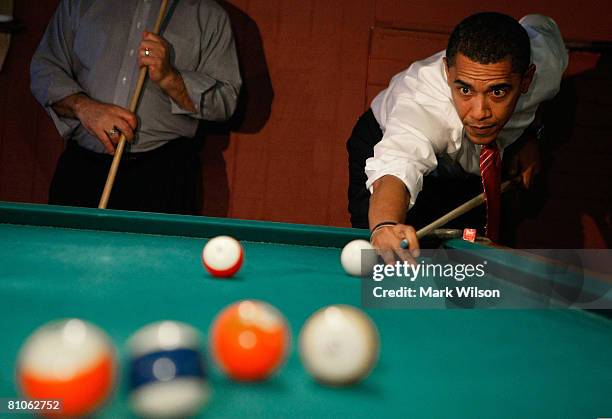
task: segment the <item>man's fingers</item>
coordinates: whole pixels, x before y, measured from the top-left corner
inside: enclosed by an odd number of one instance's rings
[[[418,257],[420,254],[420,248],[415,229],[411,226],[406,225],[402,225],[397,227],[401,229],[399,234],[404,240],[408,242],[408,248],[410,252],[413,257]]]
[[[140,56],[138,60],[138,63],[139,67],[147,67],[152,65],[156,63],[158,61],[152,57]]]
[[[159,47],[161,43],[158,39],[150,38],[145,38],[147,39],[143,39],[140,43],[139,48],[142,51],[147,48],[150,49],[155,49]]]
[[[388,249],[384,250],[379,250],[379,254],[382,258],[385,263],[391,265],[395,263],[395,254],[392,250]]]
[[[408,262],[410,264],[416,264],[416,261],[410,251],[411,250],[405,249],[396,249],[398,250],[394,250],[401,260]]]
[[[123,108],[116,106],[113,109],[113,113],[118,117],[127,122],[132,130],[136,130],[137,126],[137,119],[135,115],[127,110]],[[122,132],[124,132],[125,133],[126,132],[122,130]]]
[[[145,31],[143,31],[142,35],[142,39],[146,41],[153,42],[161,42],[161,41],[163,38],[162,37],[151,32]]]
[[[140,57],[139,60],[139,66],[142,67],[148,67],[149,73],[149,75],[151,75],[151,71],[159,71],[162,65],[162,60],[161,58],[151,57]]]
[[[103,131],[98,131],[100,132],[96,132],[96,136],[102,144],[108,154],[114,154],[115,148],[112,143],[107,133]]]
[[[120,132],[120,133],[117,137],[118,140],[121,133],[125,136],[127,141],[131,142],[133,140],[134,136],[134,132],[129,124],[125,120],[121,119],[120,119],[116,121],[116,126]]]
[[[419,256],[420,252],[418,240],[416,236],[416,232],[412,226],[397,224],[399,225],[386,227],[376,232],[373,237],[373,246],[377,249],[379,254],[387,264],[394,264],[396,261],[396,254],[399,259],[412,264],[416,264],[415,257]]]
[[[116,146],[118,144],[120,137],[121,133],[116,130],[116,132],[112,132],[108,134],[108,137],[113,145],[114,146]]]
[[[161,38],[153,40],[145,40],[141,41],[138,51],[140,57],[153,56],[157,57],[161,57],[165,56],[167,51],[167,47],[163,40]]]
[[[159,57],[163,55],[163,51],[162,50],[163,46],[158,43],[149,41],[142,41],[139,47],[139,58],[155,57]]]

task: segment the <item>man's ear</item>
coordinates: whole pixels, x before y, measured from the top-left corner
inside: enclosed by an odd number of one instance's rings
[[[535,64],[530,64],[530,65],[527,70],[524,74],[521,81],[521,93],[523,94],[527,93],[532,82],[535,74],[536,68]]]

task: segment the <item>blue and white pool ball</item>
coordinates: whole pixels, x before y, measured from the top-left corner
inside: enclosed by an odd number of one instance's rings
[[[199,334],[196,329],[184,323],[172,321],[162,321],[147,325],[137,331],[129,340],[130,363],[129,380],[130,395],[129,399],[131,408],[138,416],[159,418],[176,417],[188,417],[196,414],[208,401],[210,394],[210,388],[206,378]]]

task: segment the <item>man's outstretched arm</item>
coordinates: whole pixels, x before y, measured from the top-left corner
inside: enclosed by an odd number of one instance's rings
[[[418,241],[414,227],[404,224],[410,195],[404,183],[398,177],[387,175],[380,178],[374,182],[372,195],[370,199],[369,216],[369,225],[372,232],[371,242],[379,251],[386,263],[393,263],[395,258],[394,253],[398,254],[402,259],[412,261],[412,256],[417,256],[419,247]],[[400,244],[403,239],[408,241],[411,252],[400,249]],[[383,225],[388,221],[396,224]]]

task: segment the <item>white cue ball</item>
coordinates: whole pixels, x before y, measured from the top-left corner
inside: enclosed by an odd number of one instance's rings
[[[367,240],[357,239],[359,240],[354,240],[345,245],[341,254],[341,263],[346,273],[353,276],[363,276],[369,274],[373,267],[377,262],[377,255],[372,245]],[[365,253],[361,251],[365,249]],[[362,255],[364,258],[362,261]],[[362,272],[362,266],[364,269]]]
[[[299,338],[299,349],[300,357],[305,368],[317,381],[330,385],[339,386],[357,383],[368,375],[374,367],[378,359],[379,349],[379,336],[376,326],[365,313],[355,307],[344,305],[333,305],[321,309],[314,313],[306,322],[301,331]]]
[[[204,247],[202,253],[202,261],[203,265],[210,274],[216,277],[230,277],[236,273],[242,265],[244,257],[244,252],[242,247],[236,239],[228,236],[218,236],[208,241]]]

